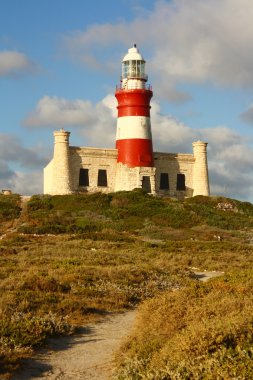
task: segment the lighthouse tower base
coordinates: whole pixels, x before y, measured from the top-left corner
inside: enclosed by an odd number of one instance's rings
[[[147,192],[152,194],[156,194],[155,181],[155,177],[156,167],[135,167],[131,168],[121,163],[117,163],[116,172],[115,187],[115,191],[130,191],[136,188],[141,188]]]

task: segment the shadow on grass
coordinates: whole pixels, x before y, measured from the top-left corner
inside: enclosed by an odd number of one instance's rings
[[[11,379],[14,380],[29,380],[38,378],[45,377],[47,373],[53,373],[58,379],[58,376],[62,376],[60,368],[54,368],[46,362],[50,361],[50,357],[53,353],[67,350],[76,345],[77,344],[83,344],[91,342],[96,342],[102,339],[93,338],[95,332],[95,328],[90,326],[80,326],[75,329],[75,334],[68,336],[60,336],[56,337],[48,338],[46,348],[42,348],[36,351],[34,357],[21,360],[20,368],[19,368]],[[96,310],[92,308],[91,312],[105,317],[112,314],[101,309],[96,309]],[[103,319],[97,322],[102,322],[105,320]]]

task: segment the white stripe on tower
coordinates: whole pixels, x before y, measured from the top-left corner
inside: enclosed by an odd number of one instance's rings
[[[116,140],[133,139],[147,139],[152,140],[151,131],[150,119],[149,117],[141,116],[124,116],[126,117],[122,117],[118,118],[117,127],[117,131]]]

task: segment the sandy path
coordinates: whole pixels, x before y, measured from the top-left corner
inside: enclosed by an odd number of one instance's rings
[[[124,313],[115,315],[106,318],[99,323],[89,325],[79,334],[73,337],[63,337],[49,340],[49,350],[43,349],[34,357],[24,362],[24,369],[13,377],[13,380],[47,379],[50,380],[88,380],[92,379],[101,380],[105,380],[109,379],[113,368],[113,358],[123,340],[130,333],[136,315],[136,311],[131,311]],[[207,281],[208,279],[223,275],[225,272],[209,271],[198,271],[194,271],[195,278],[201,281]]]
[[[127,336],[133,324],[136,312],[130,311],[128,312],[109,317],[97,324],[88,325],[82,333],[76,336],[53,339],[50,340],[49,345],[50,350],[43,350],[33,358],[27,360],[24,364],[24,371],[16,375],[13,380],[43,379],[54,380],[62,379],[67,380],[84,380],[88,379],[105,380],[109,378],[113,365],[113,357],[122,342],[122,339]]]

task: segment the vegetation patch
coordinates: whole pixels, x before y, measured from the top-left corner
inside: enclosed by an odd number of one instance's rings
[[[20,196],[0,196],[9,214],[1,225],[0,256],[0,360],[1,376],[6,378],[16,367],[21,359],[29,355],[51,335],[71,333],[76,327],[99,319],[105,313],[123,311],[143,303],[140,310],[138,330],[123,349],[117,376],[123,379],[179,379],[210,378],[209,373],[213,367],[215,377],[233,378],[227,367],[239,366],[239,358],[246,354],[245,367],[241,371],[243,379],[251,378],[251,368],[249,360],[251,340],[250,313],[252,300],[250,295],[253,241],[253,206],[249,203],[218,197],[196,197],[182,201],[150,196],[139,189],[132,192],[121,192],[110,194],[90,194],[59,196],[35,195],[29,200],[17,226],[18,230],[6,234],[7,230],[20,215]],[[215,280],[205,285],[196,284],[193,274],[193,268],[224,271],[228,274],[224,279]],[[178,352],[180,345],[185,358]],[[197,331],[201,339],[197,340]],[[225,365],[221,364],[223,356]]]
[[[248,379],[253,377],[253,320],[252,271],[246,271],[239,274],[235,273],[222,279],[213,280],[206,284],[195,283],[175,292],[170,292],[146,302],[140,307],[138,319],[133,335],[122,348],[122,352],[119,358],[120,363],[116,377],[118,379],[220,379]]]
[[[6,195],[0,194],[0,222],[1,224],[19,217],[21,209],[20,206],[20,196],[16,194]],[[0,232],[2,231],[2,227],[1,225]]]
[[[235,230],[245,228],[253,228],[253,206],[247,202],[241,202],[220,197],[209,197],[199,196],[181,201],[177,201],[166,198],[153,197],[138,189],[131,192],[120,192],[109,194],[96,193],[90,194],[58,196],[38,195],[32,197],[27,206],[27,221],[19,230],[24,233],[38,234],[87,233],[93,235],[106,228],[119,232],[125,231],[138,233],[148,226],[158,226],[165,229],[169,227],[174,229],[189,228],[206,225],[224,230]]]

